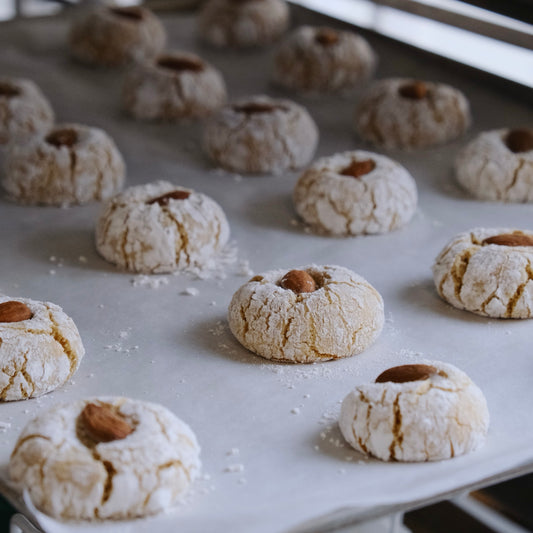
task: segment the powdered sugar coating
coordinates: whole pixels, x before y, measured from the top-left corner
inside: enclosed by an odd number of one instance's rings
[[[475,197],[482,200],[517,202],[533,202],[533,150],[515,153],[508,148],[505,142],[506,137],[511,129],[500,129],[483,132],[467,145],[459,154],[456,160],[455,169],[457,180],[465,189]]]
[[[361,384],[347,395],[342,404],[339,422],[339,427],[345,439],[357,450],[385,461],[434,461],[450,458],[474,451],[484,444],[489,424],[489,413],[484,395],[465,373],[452,365],[437,361],[424,362],[438,370],[427,379],[400,383],[390,382]]]
[[[187,269],[191,267],[200,267],[209,261],[228,241],[230,232],[228,222],[222,209],[214,200],[203,194],[192,191],[165,181],[159,181],[143,185],[131,187],[113,198],[105,205],[98,219],[96,230],[96,244],[98,252],[107,260],[130,271],[145,273],[161,273]],[[148,202],[172,191],[183,191],[190,192],[190,197],[182,200],[170,200],[166,206]]]
[[[468,99],[458,89],[442,83],[424,82],[429,90],[426,97],[419,99],[406,98],[399,94],[399,88],[416,80],[405,78],[391,78],[375,82],[362,97],[356,110],[355,125],[360,136],[364,139],[387,148],[400,148],[404,149],[423,148],[448,142],[462,135],[470,124],[470,112]]]
[[[308,272],[319,287],[313,292],[298,294],[279,285],[287,270],[276,270],[268,271],[254,277],[238,289],[231,300],[228,311],[228,320],[231,331],[243,346],[266,359],[296,363],[309,363],[351,356],[360,353],[373,343],[381,331],[384,323],[383,301],[379,293],[362,277],[343,267],[310,265],[297,268]]]
[[[124,398],[103,397],[80,400],[69,404],[56,406],[28,423],[20,435],[10,459],[9,476],[20,488],[28,490],[34,504],[42,511],[54,517],[64,519],[121,519],[139,517],[160,512],[175,504],[198,475],[200,470],[199,447],[195,435],[187,425],[161,405]],[[109,442],[93,443],[84,436],[78,417],[88,403],[107,406],[124,418],[135,430],[125,438]]]
[[[103,130],[79,124],[59,124],[51,130],[32,137],[29,141],[23,144],[14,144],[9,146],[6,156],[6,169],[3,186],[12,197],[20,203],[57,205],[80,204],[109,198],[122,188],[125,178],[125,166],[124,161],[113,140]],[[71,146],[65,145],[57,146],[47,141],[47,135],[58,130],[73,130],[77,136],[77,142]]]
[[[369,78],[374,72],[377,60],[376,56],[369,44],[364,38],[351,31],[333,30],[329,28],[302,26],[294,30],[284,41],[280,46],[275,57],[273,77],[276,82],[293,90],[305,92],[319,92],[340,91],[352,89]],[[316,39],[323,31],[332,32],[339,38],[336,42],[324,45]]]
[[[166,41],[166,32],[158,18],[147,8],[140,6],[133,6],[126,8],[117,8],[123,11],[137,13],[139,18],[119,15],[114,12],[116,7],[101,5],[89,10],[80,10],[78,17],[74,20],[69,33],[69,43],[71,54],[78,60],[84,63],[109,66],[116,66],[134,60],[152,57],[164,48]]]
[[[137,64],[126,76],[122,95],[124,107],[135,117],[141,119],[154,119],[177,120],[188,117],[192,118],[205,116],[222,106],[226,101],[226,90],[223,78],[219,71],[195,55],[187,52],[167,51],[160,57],[193,61],[203,65],[201,70],[185,70],[177,71],[162,67],[157,64],[158,58],[146,60]]]
[[[318,128],[306,109],[291,101],[283,99],[274,99],[264,95],[260,95],[243,99],[223,108],[207,122],[204,133],[204,147],[209,156],[217,163],[228,170],[245,173],[277,173],[287,169],[295,169],[307,164],[313,156],[318,142]],[[274,108],[271,112],[249,113],[242,112],[238,109],[249,104],[266,105]]]
[[[513,233],[527,235],[533,237],[533,232],[508,228],[477,228],[456,236],[445,246],[436,259],[433,268],[434,281],[439,295],[446,301],[455,307],[467,310],[480,315],[499,318],[533,318],[533,246],[507,246],[495,244],[483,244],[484,240],[493,236]]]
[[[31,80],[20,78],[0,77],[0,86],[4,85],[8,89],[15,91],[19,94],[6,95],[0,89],[0,145],[13,141],[19,142],[41,131],[49,129],[54,121],[54,113],[50,104],[37,85]]]
[[[289,23],[289,9],[287,3],[283,0],[208,0],[203,7],[198,18],[198,29],[200,37],[205,41],[215,46],[222,47],[228,46],[239,47],[262,46],[277,40],[287,30]]]
[[[72,319],[64,313],[61,307],[49,302],[43,302],[22,298],[12,298],[0,294],[0,304],[9,301],[23,302],[34,313],[32,318],[17,322],[0,322],[0,400],[11,401],[41,396],[55,389],[68,381],[77,370],[85,352],[79,333]]]
[[[359,150],[341,153],[319,159],[312,164],[301,176],[294,187],[293,200],[297,213],[317,231],[338,235],[356,235],[388,232],[403,226],[410,220],[416,209],[417,201],[417,190],[415,181],[406,169],[394,160],[376,153]],[[357,178],[340,174],[353,161],[364,161],[371,160],[377,165],[372,171]]]

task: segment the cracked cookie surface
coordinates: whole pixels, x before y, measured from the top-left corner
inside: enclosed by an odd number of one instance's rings
[[[109,198],[122,188],[125,177],[125,165],[123,159],[114,142],[103,130],[78,124],[62,124],[33,138],[24,144],[11,145],[6,155],[6,169],[3,186],[16,202],[27,204],[67,205],[82,204]]]
[[[20,78],[0,77],[0,145],[15,141],[19,142],[41,131],[49,129],[53,125],[54,119],[54,113],[50,104],[37,85],[31,80]]]
[[[477,228],[456,236],[445,246],[436,259],[432,269],[435,285],[440,296],[454,307],[488,317],[525,319],[533,317],[533,232],[506,228]],[[497,238],[496,243],[486,242],[487,239],[493,239],[498,236],[508,236],[502,240]],[[525,238],[526,245],[518,245]],[[512,244],[506,246],[507,241]],[[532,240],[527,244],[528,239]]]
[[[123,398],[104,397],[76,401],[68,405],[56,406],[28,423],[20,435],[10,458],[9,475],[19,488],[28,490],[34,504],[45,513],[60,519],[125,519],[158,513],[176,504],[200,471],[199,447],[195,436],[190,428],[167,409],[160,405]],[[130,433],[115,440],[100,442],[87,434],[81,414],[89,404],[108,409],[132,429]]]
[[[284,170],[298,168],[308,163],[313,156],[318,142],[318,128],[306,109],[290,100],[274,99],[264,95],[259,95],[242,99],[223,108],[208,120],[204,133],[203,145],[206,151],[213,160],[222,167],[235,172],[252,173],[278,173]]]
[[[7,302],[20,302],[30,310],[31,318],[9,322],[0,321],[0,400],[10,401],[36,397],[47,393],[66,383],[76,371],[85,352],[79,333],[72,319],[66,315],[60,307],[52,303],[20,298],[14,300],[4,295],[0,295],[0,306],[6,307]]]
[[[512,129],[500,129],[483,132],[467,145],[459,154],[455,163],[455,170],[457,181],[470,193],[478,199],[492,201],[521,202],[533,202],[533,149],[515,152],[507,146],[506,139]]]
[[[136,118],[149,120],[153,119],[174,120],[185,118],[194,118],[206,116],[226,103],[226,90],[223,78],[219,71],[196,55],[187,52],[167,51],[155,58],[139,62],[126,74],[122,97],[124,108]]]
[[[123,64],[133,60],[141,60],[148,57],[152,57],[164,48],[166,41],[166,32],[161,22],[150,10],[142,6],[129,6],[123,7],[102,5],[84,12],[75,19],[70,29],[68,40],[72,56],[81,62],[95,65],[114,66]]]
[[[298,293],[282,287],[287,270],[272,270],[256,276],[239,288],[234,295],[228,308],[228,318],[231,331],[244,347],[265,358],[284,362],[309,363],[351,356],[360,353],[373,343],[381,332],[384,321],[383,301],[379,293],[362,277],[343,267],[308,265],[295,272],[305,272],[315,281],[316,289],[309,292]]]
[[[293,192],[293,200],[297,213],[317,231],[337,235],[352,235],[382,233],[402,227],[410,220],[416,210],[417,200],[417,190],[415,181],[407,170],[397,162],[382,155],[359,150],[341,153],[316,160],[301,176],[297,182]],[[366,168],[358,168],[366,164]]]
[[[369,44],[364,38],[351,31],[342,31],[324,27],[301,26],[292,32],[283,42],[276,53],[274,64],[273,79],[281,85],[297,91],[315,93],[342,91],[350,90],[370,78],[376,68],[376,56]]]
[[[417,149],[445,143],[458,137],[464,133],[471,123],[469,102],[461,91],[446,84],[431,82],[423,82],[406,78],[388,78],[373,83],[360,100],[355,113],[355,123],[356,129],[362,138],[375,144],[386,148]]]
[[[289,23],[289,6],[284,0],[208,0],[200,12],[198,19],[198,33],[202,39],[212,45],[220,47],[240,47],[263,46],[275,41],[287,30]]]
[[[97,222],[96,231],[96,246],[99,253],[107,260],[129,271],[145,273],[161,273],[182,270],[195,266],[201,267],[223,248],[229,238],[230,231],[226,217],[221,207],[208,196],[164,181],[159,181],[126,189],[105,204]]]
[[[486,401],[482,392],[465,373],[452,365],[436,361],[431,361],[424,365],[407,365],[416,367],[425,366],[433,370],[426,373],[423,378],[400,382],[386,381],[359,385],[345,397],[341,407],[339,427],[344,437],[356,450],[373,456],[385,461],[430,461],[446,459],[474,451],[483,445],[489,424],[489,415]]]

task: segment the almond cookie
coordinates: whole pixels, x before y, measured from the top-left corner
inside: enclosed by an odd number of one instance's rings
[[[318,142],[318,128],[309,114],[303,107],[289,100],[271,98],[263,95],[242,99],[226,107],[209,119],[204,132],[204,147],[209,156],[219,165],[231,171],[246,173],[278,173],[284,170],[298,168],[308,163],[312,158]]]
[[[406,169],[392,159],[375,153],[363,151],[352,151],[337,154],[316,160],[301,176],[294,189],[293,200],[296,210],[301,217],[317,231],[338,235],[355,235],[387,232],[403,226],[410,220],[415,211],[417,203],[417,190],[415,181]]]
[[[221,107],[226,101],[226,90],[224,81],[220,72],[196,55],[186,52],[168,51],[154,59],[149,59],[140,63],[127,74],[123,90],[123,105],[130,114],[139,119],[156,119],[175,120],[202,117]]]
[[[446,301],[455,307],[467,310],[480,315],[498,318],[533,318],[533,232],[506,228],[478,228],[460,234],[453,238],[439,254],[433,266],[433,277],[439,295]]]
[[[290,89],[302,92],[323,92],[344,91],[352,89],[369,78],[374,72],[376,64],[376,56],[366,40],[352,31],[343,31],[325,27],[301,26],[292,32],[283,42],[277,52],[275,57],[273,78],[276,82]]]
[[[394,78],[376,81],[363,96],[356,110],[355,123],[357,131],[363,139],[387,148],[416,149],[442,144],[452,140],[463,134],[470,124],[470,113],[468,100],[458,89],[441,83],[427,82],[402,78]]]
[[[186,269],[190,267],[202,267],[228,242],[230,231],[226,217],[221,207],[208,196],[164,181],[131,187],[108,201],[98,219],[96,230],[96,244],[98,252],[108,261],[130,271],[144,273],[163,273]]]
[[[0,77],[0,145],[13,141],[20,141],[41,131],[49,129],[54,124],[54,113],[48,101],[34,82],[29,79]]]
[[[116,66],[131,61],[154,56],[164,48],[166,41],[166,32],[158,18],[147,8],[140,6],[111,6],[101,5],[88,11],[82,11],[79,17],[73,22],[69,36],[70,51],[74,58],[84,63],[108,66]]]
[[[103,130],[78,124],[64,124],[55,126],[51,131],[32,137],[27,143],[10,146],[6,155],[6,170],[3,185],[7,192],[18,202],[28,204],[67,205],[84,203],[109,198],[122,188],[125,177],[125,167],[123,159],[114,142]]]
[[[475,197],[482,200],[516,202],[533,202],[533,129],[520,128],[515,130],[506,129],[494,130],[481,133],[461,151],[456,161],[455,170],[458,182],[470,193]]]
[[[85,352],[79,333],[72,319],[66,315],[60,307],[50,302],[41,302],[23,298],[11,299],[4,295],[0,295],[0,401],[10,401],[36,397],[47,393],[66,383],[76,371]]]
[[[178,502],[200,471],[199,447],[195,435],[187,425],[161,405],[118,397],[105,397],[80,400],[64,405],[56,406],[28,423],[20,435],[9,462],[9,474],[12,481],[22,490],[27,490],[33,503],[42,511],[58,519],[126,519],[154,514],[165,510]]]
[[[433,461],[447,459],[474,451],[484,444],[489,424],[489,413],[484,395],[465,373],[452,365],[437,361],[432,361],[425,364],[410,364],[390,368],[378,376],[375,382],[360,385],[347,395],[342,404],[339,422],[341,432],[350,445],[362,453],[371,455],[385,461]]]
[[[231,300],[228,312],[229,327],[234,335],[245,348],[267,359],[295,363],[310,363],[351,356],[360,353],[373,343],[381,331],[384,323],[383,301],[379,293],[362,277],[343,267],[309,265],[293,270],[272,270],[256,276],[240,287]]]
[[[287,30],[289,23],[289,9],[287,3],[283,0],[208,0],[200,12],[198,20],[198,30],[201,38],[212,45],[220,47],[245,47],[266,45],[276,40]]]

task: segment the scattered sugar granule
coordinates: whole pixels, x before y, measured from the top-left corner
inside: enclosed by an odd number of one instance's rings
[[[236,456],[240,454],[240,452],[239,448],[233,448],[227,452],[226,455],[229,456]]]
[[[98,304],[98,308],[103,309],[104,308],[104,304]]]
[[[309,394],[305,394],[304,393],[303,398],[307,399],[311,397],[311,395]]]
[[[290,223],[293,226],[297,226],[299,225],[299,221],[296,219],[292,219],[291,218]]]
[[[78,261],[81,263],[87,263],[87,258],[85,256],[81,255],[78,257]]]
[[[159,276],[160,277],[144,275],[139,275],[131,279],[131,283],[132,283],[134,287],[146,287],[152,289],[157,289],[164,285],[168,285],[169,281],[167,277]]]
[[[124,339],[128,337],[129,336],[129,332],[127,331],[120,331],[119,336],[122,339]]]
[[[228,465],[228,466],[224,468],[224,472],[229,473],[239,473],[244,471],[244,465],[242,464],[235,464],[231,465]]]
[[[245,485],[247,482],[248,481],[244,478],[240,478],[238,481],[239,484],[241,485]]]
[[[342,475],[346,473],[346,470],[343,468],[339,469],[338,468],[338,473]]]
[[[186,295],[192,296],[196,296],[199,294],[199,290],[197,288],[189,287],[182,291],[181,294]]]
[[[49,261],[52,262],[56,262],[57,258],[56,257],[52,255],[52,256],[49,257]]]
[[[213,307],[217,305],[216,301],[211,301],[210,303],[210,307],[211,306]]]
[[[55,275],[56,273],[56,271],[52,269],[50,271],[49,269],[49,274],[51,275]]]
[[[1,431],[5,431],[11,427],[11,424],[7,422],[0,421],[0,429]]]
[[[241,260],[239,264],[239,269],[238,274],[242,276],[251,276],[255,273],[254,272],[250,267],[249,262],[248,260]]]
[[[292,414],[299,415],[301,411],[299,411],[301,410],[297,407],[294,408],[290,410],[292,411],[290,411]]]

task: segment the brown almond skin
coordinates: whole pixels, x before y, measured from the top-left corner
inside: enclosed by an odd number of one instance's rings
[[[162,56],[157,61],[157,65],[168,70],[179,72],[186,71],[199,72],[204,69],[204,64],[200,60],[192,58],[182,57]]]
[[[0,304],[0,322],[7,323],[18,322],[31,319],[33,317],[33,313],[28,306],[21,302],[15,301],[8,301]]]
[[[328,28],[323,28],[317,32],[315,37],[315,41],[324,46],[330,46],[336,44],[339,40],[339,34],[335,30]]]
[[[117,16],[125,18],[135,22],[135,21],[139,21],[144,18],[144,14],[142,10],[137,6],[126,6],[122,7],[111,7],[110,12]]]
[[[316,282],[307,272],[300,270],[291,270],[281,279],[280,286],[285,289],[290,290],[298,294],[314,292],[317,288]]]
[[[416,100],[420,100],[426,97],[428,93],[428,87],[424,82],[420,81],[414,81],[407,84],[402,85],[399,89],[399,93],[402,97]]]
[[[241,105],[233,106],[233,109],[238,112],[249,114],[270,113],[276,110],[281,109],[281,110],[286,109],[282,106],[267,103],[255,102],[251,102]]]
[[[9,83],[5,82],[0,82],[0,96],[8,98],[16,97],[16,96],[20,95],[20,90],[15,86]]]
[[[57,147],[65,146],[70,147],[74,145],[78,140],[78,136],[76,131],[72,129],[60,129],[51,132],[46,138],[46,142],[53,145]]]
[[[171,200],[183,200],[188,198],[192,194],[188,191],[173,191],[160,196],[146,202],[149,205],[156,203],[162,206],[167,206]]]
[[[505,143],[508,148],[514,153],[527,152],[533,150],[533,130],[526,128],[518,128],[510,131],[507,135],[505,139]]]
[[[347,167],[340,171],[340,175],[355,177],[353,178],[358,178],[369,173],[374,170],[376,166],[375,162],[370,159],[366,160],[360,161],[353,160]]]
[[[390,368],[381,373],[375,380],[376,383],[382,383],[389,382],[402,383],[416,381],[422,381],[427,379],[433,374],[437,373],[437,369],[431,365],[417,364],[411,364],[409,365],[403,365]]]
[[[123,439],[133,432],[133,428],[120,416],[116,414],[107,406],[88,403],[80,414],[81,421],[83,426],[90,438],[97,442],[109,442]]]
[[[487,245],[492,244],[504,246],[533,246],[533,237],[528,235],[522,234],[514,233],[512,234],[505,234],[497,235],[484,239],[482,242],[483,245]]]

